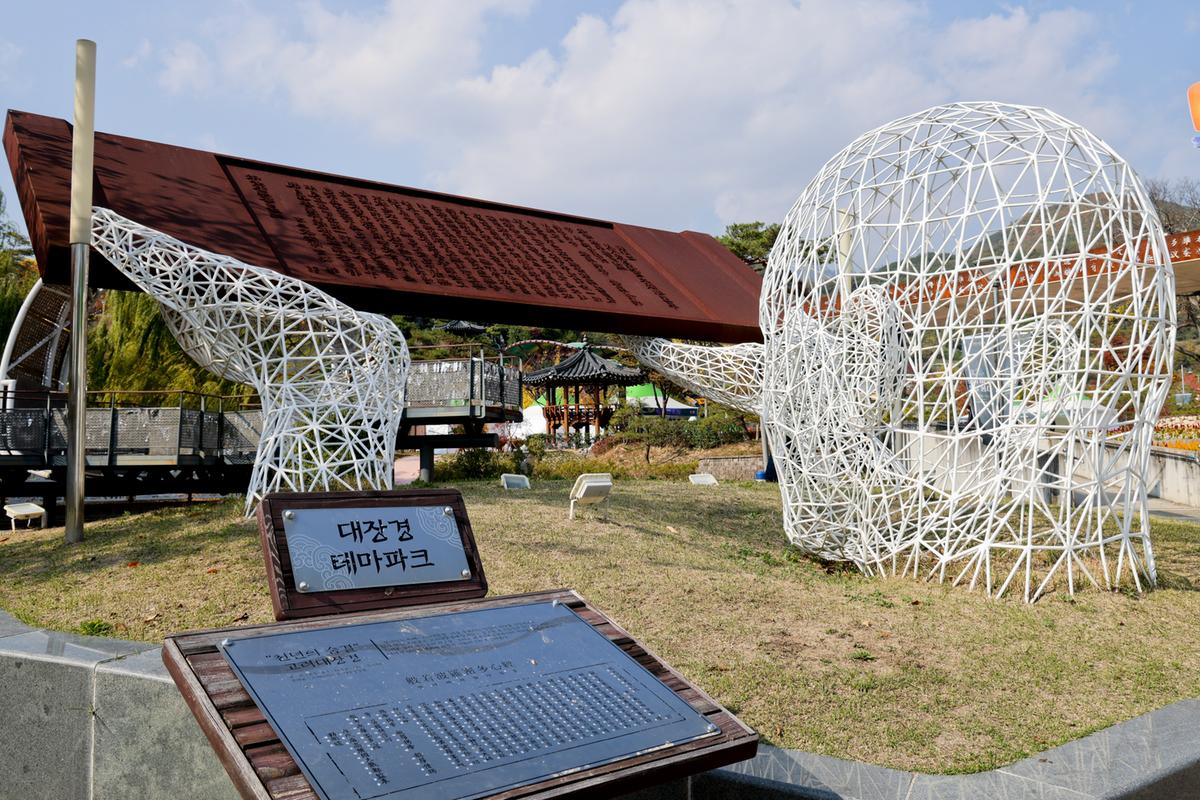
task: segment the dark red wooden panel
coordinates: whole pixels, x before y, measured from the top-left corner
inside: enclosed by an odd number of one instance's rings
[[[305,280],[364,310],[732,341],[757,340],[758,275],[709,236],[697,233],[675,233],[326,174],[97,132],[95,152],[96,203],[194,245]],[[66,283],[71,127],[65,120],[10,110],[3,137],[25,219],[45,278],[52,283]],[[101,258],[95,258],[91,281],[98,287],[130,288],[121,275]]]

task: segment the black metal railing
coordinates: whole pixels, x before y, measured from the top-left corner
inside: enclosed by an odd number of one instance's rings
[[[261,431],[261,411],[242,398],[217,396],[185,391],[155,392],[89,391],[85,421],[85,447],[89,465],[116,464],[140,459],[145,461],[190,459],[252,463]],[[38,456],[48,466],[63,458],[67,441],[66,394],[58,392],[28,391],[0,388],[0,458]]]
[[[410,367],[405,403],[409,409],[460,408],[466,413],[482,415],[489,408],[499,408],[520,413],[523,377],[518,363],[502,356],[492,359],[480,356],[461,359],[444,359],[413,362]]]

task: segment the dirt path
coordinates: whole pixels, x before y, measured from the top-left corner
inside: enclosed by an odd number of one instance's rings
[[[410,483],[416,480],[419,474],[419,456],[415,455],[411,455],[396,459],[394,466],[394,483],[397,485],[402,485]]]

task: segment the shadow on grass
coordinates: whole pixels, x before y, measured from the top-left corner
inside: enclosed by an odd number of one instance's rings
[[[241,501],[161,508],[148,513],[114,515],[89,523],[85,528],[84,542],[69,545],[63,541],[61,528],[42,531],[9,533],[3,544],[3,556],[0,560],[0,581],[11,583],[42,582],[60,577],[85,575],[135,561],[147,564],[210,552],[222,545],[243,546],[247,537],[257,541],[257,528],[253,523],[240,518]],[[189,528],[185,534],[178,533],[180,525]]]
[[[520,518],[525,510],[544,514],[535,524],[552,526],[542,535],[531,528],[531,535],[524,543],[574,559],[609,553],[608,545],[589,546],[586,538],[608,529],[652,545],[649,553],[641,552],[643,567],[680,567],[677,554],[683,551],[700,557],[687,562],[686,567],[703,572],[725,572],[732,566],[758,573],[771,570],[799,568],[809,575],[826,574],[857,580],[861,575],[850,565],[811,557],[789,543],[784,533],[777,489],[773,486],[728,484],[710,488],[666,480],[640,482],[626,490],[618,481],[606,512],[585,508],[573,523],[567,519],[571,481],[540,481],[529,491],[507,492],[484,483],[464,483],[459,487],[468,498],[468,507],[504,510],[511,517]],[[545,520],[544,510],[562,507],[562,520]],[[475,525],[477,538],[486,543],[487,533]],[[578,529],[578,537],[571,536],[572,528]]]

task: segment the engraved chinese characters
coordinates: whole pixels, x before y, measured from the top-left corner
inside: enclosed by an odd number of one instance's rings
[[[294,508],[283,512],[286,541],[296,587],[300,592],[311,592],[464,580],[471,574],[459,529],[451,509],[437,506],[356,508]]]
[[[304,280],[326,280],[331,270],[350,280],[371,279],[401,280],[409,284],[533,298],[589,306],[627,305],[665,311],[679,311],[679,305],[650,277],[626,244],[607,226],[470,206],[374,188],[312,180],[231,165],[229,169],[283,264]]]
[[[671,690],[566,606],[542,602],[383,622],[256,636],[224,642],[221,650],[322,800],[443,800],[484,795],[548,777],[615,761],[650,749],[719,734],[716,729]]]

